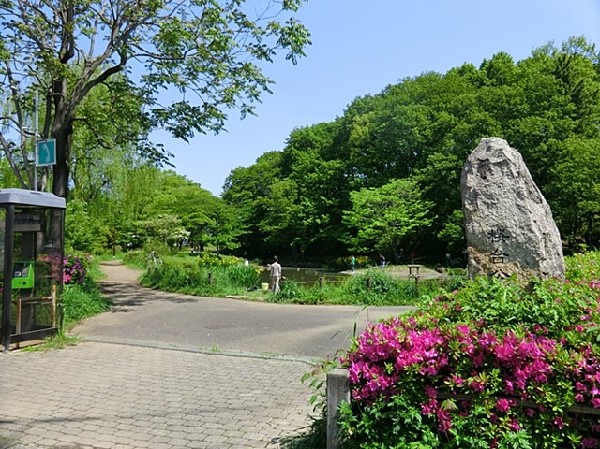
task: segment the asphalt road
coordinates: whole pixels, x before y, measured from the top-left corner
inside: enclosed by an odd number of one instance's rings
[[[334,355],[339,349],[347,349],[355,323],[360,330],[367,321],[403,312],[405,308],[375,308],[281,305],[220,298],[201,298],[165,293],[139,287],[136,280],[139,273],[118,263],[102,266],[107,276],[101,287],[113,301],[112,310],[82,322],[73,332],[83,337],[84,343],[54,351],[29,353],[17,351],[0,356],[3,387],[0,392],[0,448],[21,449],[59,448],[64,449],[202,449],[259,449],[286,447],[285,439],[306,431],[313,410],[307,399],[315,392],[300,380],[316,360]]]
[[[114,301],[111,311],[84,321],[72,331],[76,334],[95,341],[115,341],[173,347],[201,349],[213,352],[237,352],[311,358],[333,357],[338,351],[347,349],[354,333],[362,331],[368,321],[376,321],[381,318],[399,314],[410,309],[406,307],[379,307],[292,305],[255,302],[225,298],[203,298],[162,292],[140,287],[137,280],[140,273],[125,266],[114,262],[101,266],[107,277],[101,284],[104,292]]]

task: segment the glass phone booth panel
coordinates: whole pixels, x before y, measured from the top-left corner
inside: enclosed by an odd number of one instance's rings
[[[8,351],[11,345],[18,347],[21,342],[42,339],[52,334],[57,330],[60,320],[60,307],[59,300],[63,282],[63,265],[64,217],[65,199],[46,193],[16,189],[0,189],[0,235],[2,274],[2,289],[3,306],[1,312],[1,332],[4,350]]]

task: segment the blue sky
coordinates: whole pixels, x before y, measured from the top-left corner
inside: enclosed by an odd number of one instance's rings
[[[240,120],[237,112],[231,115],[226,127],[228,131],[217,135],[197,136],[188,143],[173,139],[163,132],[156,132],[153,137],[175,155],[173,162],[178,173],[200,184],[215,195],[220,195],[225,180],[233,168],[252,165],[263,152],[283,149],[286,139],[294,128],[335,120],[355,97],[378,93],[386,86],[428,71],[444,72],[466,62],[479,66],[483,60],[500,51],[508,52],[517,61],[528,57],[533,49],[552,41],[559,47],[568,37],[583,35],[600,50],[600,0],[309,0],[301,9],[298,17],[310,30],[313,44],[307,50],[307,55],[295,66],[282,58],[264,72],[276,81],[272,95],[266,95],[256,110],[258,116]]]

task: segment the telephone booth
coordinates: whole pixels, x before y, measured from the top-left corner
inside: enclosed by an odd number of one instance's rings
[[[42,339],[57,332],[61,317],[61,310],[58,303],[63,284],[64,232],[64,215],[66,207],[66,200],[49,193],[18,189],[0,189],[0,272],[4,274],[1,284],[2,294],[1,323],[0,332],[5,353],[11,346],[18,347],[21,342]]]

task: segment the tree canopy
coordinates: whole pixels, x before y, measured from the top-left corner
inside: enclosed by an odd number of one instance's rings
[[[351,227],[354,236],[350,240],[352,250],[362,253],[370,253],[374,250],[383,254],[392,254],[398,261],[403,253],[402,242],[409,243],[413,247],[418,236],[432,221],[429,211],[432,204],[421,199],[421,195],[415,182],[407,179],[395,179],[378,188],[365,188],[350,193],[353,208],[345,212],[344,221]]]
[[[101,142],[103,121],[98,118],[104,114],[135,125],[129,140],[142,153],[164,161],[166,156],[147,139],[149,130],[160,126],[179,138],[188,139],[196,133],[217,132],[223,128],[228,112],[239,109],[243,115],[253,112],[253,106],[268,89],[271,82],[261,71],[262,63],[272,61],[280,50],[294,63],[309,42],[308,31],[293,17],[303,0],[260,1],[248,2],[241,0],[146,0],[84,1],[6,0],[0,2],[0,78],[2,110],[0,114],[0,144],[21,187],[33,187],[33,166],[22,137],[37,130],[40,138],[56,138],[57,156],[52,178],[52,192],[66,197],[73,152],[71,143],[74,132],[84,127]],[[86,110],[83,103],[99,89],[107,89],[111,102],[103,105],[96,102]],[[36,98],[40,99],[39,115],[34,117]]]
[[[247,175],[262,168],[265,160],[261,157],[254,166],[233,170],[225,186],[223,198],[249,210],[244,221],[248,229],[261,229],[261,241],[242,241],[243,248],[258,254],[276,251],[298,256],[304,254],[330,259],[361,249],[366,254],[400,247],[440,261],[450,252],[453,258],[460,258],[465,246],[460,198],[460,173],[467,157],[484,137],[502,137],[521,152],[534,180],[549,202],[565,243],[573,249],[600,245],[600,208],[597,199],[600,164],[600,53],[582,37],[573,37],[558,47],[551,43],[534,50],[530,57],[517,62],[506,52],[497,53],[477,66],[467,63],[443,73],[427,72],[386,87],[381,93],[355,98],[336,120],[293,130],[282,152],[269,154],[268,186],[260,190]],[[385,209],[401,214],[395,222],[404,224],[395,229],[394,217],[375,210],[387,201],[402,204]],[[411,221],[424,220],[418,234],[401,231],[408,228]],[[395,230],[395,241],[388,234]],[[271,247],[276,240],[279,248]]]

